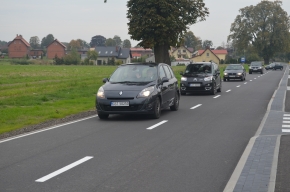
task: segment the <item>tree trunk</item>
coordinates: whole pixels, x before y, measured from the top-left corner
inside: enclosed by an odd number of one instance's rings
[[[264,64],[269,64],[270,58],[267,56],[262,57],[264,58]]]
[[[154,48],[155,62],[158,63],[165,63],[169,65],[171,65],[171,63],[169,55],[169,45],[167,44],[163,44],[165,45],[155,45]]]

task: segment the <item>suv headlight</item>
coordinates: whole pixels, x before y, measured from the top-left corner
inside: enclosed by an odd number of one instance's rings
[[[228,75],[228,73],[224,73],[224,75]]]
[[[212,81],[213,77],[211,76],[207,77],[206,78],[205,76],[204,81]]]
[[[187,78],[185,77],[181,77],[181,81],[187,81]]]
[[[147,88],[146,88],[141,91],[138,95],[137,97],[139,98],[142,97],[147,97],[152,94],[154,90],[154,86],[152,86]]]
[[[105,98],[104,90],[103,87],[100,87],[97,93],[97,97],[101,98]]]
[[[242,75],[242,73],[237,73],[237,75]]]

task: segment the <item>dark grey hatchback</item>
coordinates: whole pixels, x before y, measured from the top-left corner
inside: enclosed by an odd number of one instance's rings
[[[137,63],[131,64],[124,64],[119,66],[110,77],[103,80],[105,84],[99,88],[96,98],[96,107],[99,119],[104,119],[108,118],[109,114],[148,114],[155,118],[160,118],[161,110],[170,107],[170,110],[177,111],[179,106],[180,93],[177,79],[176,79],[172,70],[167,64],[159,63]]]
[[[233,79],[237,79],[242,81],[246,80],[246,71],[244,67],[242,66],[244,65],[238,64],[229,64],[226,68],[224,72],[224,76],[223,79],[224,81]]]

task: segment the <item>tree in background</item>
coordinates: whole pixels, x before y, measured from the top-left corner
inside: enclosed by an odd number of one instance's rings
[[[106,38],[100,35],[95,35],[97,36],[92,37],[90,44],[90,47],[95,48],[93,47],[100,46],[105,46],[106,40]]]
[[[53,35],[52,34],[48,34],[47,36],[42,39],[41,44],[41,48],[46,48],[49,44],[55,40]]]
[[[116,43],[114,39],[110,38],[108,39],[106,39],[106,41],[105,45],[108,46],[116,46]]]
[[[211,47],[213,44],[214,43],[210,40],[204,40],[202,44],[202,48],[204,49],[208,48],[212,48]]]
[[[95,64],[98,57],[98,53],[94,50],[90,50],[87,52],[87,56],[88,60],[94,60],[95,62]]]
[[[271,58],[278,52],[285,52],[289,46],[290,40],[289,29],[290,31],[290,20],[287,12],[283,10],[281,6],[283,2],[279,1],[262,1],[255,6],[253,5],[240,9],[240,14],[235,19],[234,23],[232,23],[230,30],[230,35],[228,36],[228,40],[236,40],[236,44],[239,50],[246,49],[250,44],[254,47],[256,51],[264,60],[265,64],[268,64]]]
[[[34,49],[40,48],[40,41],[38,37],[39,36],[34,36],[32,37],[31,37],[29,42],[30,46]]]
[[[64,64],[69,65],[76,65],[80,64],[81,60],[80,55],[75,48],[73,48],[70,53],[64,56],[63,58]]]
[[[197,50],[202,48],[202,40],[198,37],[196,37],[192,31],[189,31],[185,33],[184,38],[184,45],[187,47],[191,47],[195,49],[193,50]]]
[[[113,37],[113,39],[115,42],[116,46],[121,46],[122,45],[122,41],[120,37],[116,35]]]
[[[123,47],[126,48],[131,48],[131,44],[130,40],[126,39],[123,41]]]
[[[69,50],[76,49],[77,50],[82,48],[81,44],[82,42],[78,40],[71,40],[69,44],[68,45],[67,49]]]
[[[170,64],[169,52],[170,46],[176,46],[184,37],[184,35],[189,26],[199,21],[203,21],[209,13],[203,0],[178,0],[180,1],[172,0],[146,0],[148,1],[140,0],[128,0],[127,5],[128,9],[127,16],[129,20],[128,27],[129,25],[129,33],[134,40],[141,41],[139,45],[145,48],[154,48],[155,59],[158,64],[160,62]]]

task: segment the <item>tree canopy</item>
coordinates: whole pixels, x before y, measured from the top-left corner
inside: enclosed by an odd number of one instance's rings
[[[31,37],[29,42],[30,46],[34,49],[36,49],[40,47],[40,41],[38,37],[39,36],[35,36]]]
[[[281,6],[283,2],[279,1],[262,1],[255,6],[253,5],[240,9],[240,15],[237,16],[231,26],[230,31],[230,35],[228,36],[228,40],[234,40],[238,49],[247,49],[248,46],[253,46],[258,54],[263,57],[266,64],[270,62],[269,61],[277,52],[281,52],[285,51],[289,48],[290,40],[290,36],[289,32],[290,26],[290,20],[287,12],[283,10]]]
[[[210,40],[204,40],[202,44],[202,48],[204,49],[209,48],[213,45],[213,42]]]
[[[123,47],[126,48],[131,48],[131,44],[130,40],[126,39],[123,41]]]
[[[203,0],[164,0],[128,0],[127,5],[128,9],[127,16],[129,20],[128,27],[129,25],[129,33],[134,40],[140,41],[139,45],[145,48],[154,48],[155,60],[157,62],[163,62],[169,64],[171,64],[168,51],[171,46],[176,46],[178,42],[182,41],[189,26],[199,21],[203,21],[209,13]]]
[[[106,38],[100,35],[95,35],[97,36],[92,37],[90,44],[91,47],[101,46],[105,46]]]
[[[192,31],[189,31],[185,33],[184,38],[184,45],[187,47],[191,47],[195,49],[193,50],[197,50],[202,48],[202,40],[198,37],[196,37]]]
[[[50,43],[54,41],[54,36],[52,34],[48,34],[47,36],[42,39],[41,44],[41,48],[46,48]]]

